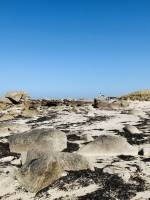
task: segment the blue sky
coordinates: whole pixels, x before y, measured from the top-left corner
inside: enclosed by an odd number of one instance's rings
[[[68,97],[92,97],[97,96],[101,92],[106,95],[121,95],[128,92],[136,90],[150,88],[150,0],[0,0],[0,95],[4,94],[7,90],[24,90],[30,93],[34,97],[53,97],[57,98]]]

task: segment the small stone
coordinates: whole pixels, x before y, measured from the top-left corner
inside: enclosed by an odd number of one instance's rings
[[[126,125],[124,128],[124,130],[131,134],[140,134],[143,132],[141,131],[136,127],[132,125]]]

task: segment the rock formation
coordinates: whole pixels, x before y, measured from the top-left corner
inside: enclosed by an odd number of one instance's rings
[[[95,108],[99,108],[103,110],[107,110],[118,109],[126,107],[130,104],[126,101],[120,100],[122,101],[118,100],[115,100],[111,101],[108,99],[103,99],[95,98],[94,101],[93,107]]]
[[[120,136],[102,135],[95,140],[94,141],[87,144],[79,149],[78,153],[83,155],[92,156],[106,156],[121,155],[136,155],[138,154],[138,150],[137,147],[134,147],[129,144],[126,139]]]
[[[13,104],[18,104],[28,99],[29,97],[30,96],[26,93],[22,91],[19,91],[15,92],[8,92],[5,96],[6,98],[10,100]]]
[[[31,192],[37,193],[38,192],[44,188],[48,186],[56,180],[61,177],[62,173],[65,171],[76,171],[81,170],[90,169],[91,167],[88,161],[82,156],[77,154],[69,153],[65,153],[59,152],[61,153],[55,152],[51,153],[31,150],[31,151],[27,153],[27,159],[25,163],[16,173],[17,178],[21,184],[25,187],[25,189]]]
[[[13,153],[14,152],[20,153],[29,151],[31,149],[45,149],[45,151],[51,151],[49,152],[56,151],[61,151],[66,148],[67,148],[67,139],[65,133],[61,131],[52,129],[37,129],[26,132],[19,134],[10,136],[8,139],[10,145],[10,149]]]

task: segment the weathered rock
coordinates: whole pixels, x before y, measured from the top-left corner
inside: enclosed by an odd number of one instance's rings
[[[43,149],[39,151],[40,150],[31,149],[31,150],[27,152],[26,161],[26,162],[30,162],[31,160],[38,159],[44,157],[48,158],[49,159],[56,159],[58,161],[61,168],[66,171],[73,171],[85,169],[93,169],[93,167],[85,157],[81,155],[76,153],[60,152],[48,152],[44,150]]]
[[[61,131],[53,129],[34,129],[34,130],[20,134],[10,136],[8,139],[10,146],[10,150],[13,152],[21,153],[22,152],[26,152],[33,148],[38,149],[44,149],[51,152],[52,151],[61,151],[67,147],[67,138],[65,133]]]
[[[52,99],[47,100],[49,99],[42,99],[41,102],[41,106],[54,107],[52,106],[56,107],[54,106],[59,106],[63,105],[63,101],[62,100]]]
[[[106,156],[121,155],[136,155],[138,154],[138,150],[137,147],[134,147],[129,144],[125,138],[119,136],[101,135],[95,140],[94,141],[87,144],[79,149],[78,153],[81,154],[89,156]]]
[[[22,91],[18,91],[16,92],[9,92],[4,96],[7,98],[14,104],[17,104],[26,100],[29,98],[29,95],[26,93]]]
[[[93,101],[91,100],[81,99],[77,100],[71,99],[64,99],[63,104],[64,102],[64,105],[68,106],[81,107],[89,105],[92,105],[93,103]]]
[[[127,125],[124,127],[124,131],[126,131],[131,134],[140,134],[143,132],[141,131],[136,127],[132,125]]]
[[[129,103],[127,101],[119,100],[111,101],[107,99],[99,99],[95,98],[94,101],[93,107],[96,108],[98,108],[106,110],[118,109],[127,107],[128,105],[129,107]]]
[[[62,171],[62,170],[59,166],[56,160],[53,160],[48,162],[47,159],[48,158],[43,157],[42,158],[36,159],[31,161],[31,162],[24,164],[20,170],[16,171],[16,176],[21,185],[28,191],[35,193],[36,193],[44,188],[48,186],[56,180],[61,177]]]
[[[27,156],[27,160],[26,162],[16,174],[17,178],[21,184],[25,187],[25,189],[31,192],[37,193],[39,191],[48,186],[56,180],[61,177],[62,173],[65,171],[74,171],[87,169],[91,168],[89,162],[82,156],[77,154],[65,153],[56,153],[56,152],[51,154],[44,152],[30,151],[32,152],[28,152]]]

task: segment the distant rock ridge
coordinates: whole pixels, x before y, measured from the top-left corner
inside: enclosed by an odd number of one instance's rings
[[[125,108],[129,106],[129,103],[128,102],[124,100],[120,100],[116,99],[114,100],[110,100],[106,98],[95,98],[94,101],[93,107],[96,108],[107,110],[111,110],[116,109]]]

